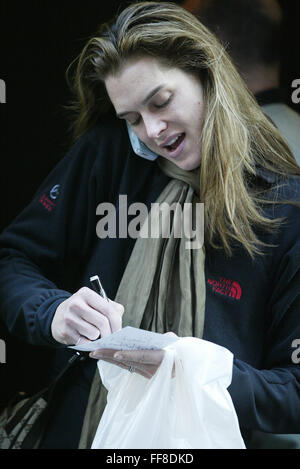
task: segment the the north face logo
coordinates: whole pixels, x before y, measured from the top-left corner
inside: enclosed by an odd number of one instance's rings
[[[217,293],[231,297],[237,300],[241,300],[242,291],[241,286],[235,281],[221,277],[220,276],[219,280],[208,279],[207,282],[212,288],[213,291]]]

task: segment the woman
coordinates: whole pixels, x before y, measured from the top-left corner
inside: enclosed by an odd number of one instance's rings
[[[206,339],[229,349],[234,355],[232,384],[229,389],[246,443],[250,442],[252,430],[282,433],[296,433],[299,428],[300,402],[300,373],[293,354],[295,341],[300,335],[298,312],[300,303],[299,234],[299,169],[287,146],[248,92],[226,53],[213,35],[190,14],[174,4],[145,2],[132,5],[125,9],[111,25],[103,25],[82,51],[77,64],[75,83],[77,117],[74,126],[76,141],[69,154],[42,186],[37,198],[2,236],[2,311],[10,330],[32,343],[56,347],[59,360],[66,353],[62,344],[77,344],[109,334],[124,325]],[[204,203],[204,246],[185,250],[182,238],[178,240],[174,236],[164,239],[117,237],[97,238],[95,231],[99,204],[110,201],[121,214],[120,194],[127,195],[128,204],[143,202],[149,209],[152,202]],[[57,409],[41,447],[76,447],[81,432],[80,448],[90,446],[105,404],[105,391],[95,370],[95,360],[89,360],[77,368],[58,400]],[[162,360],[162,352],[116,352],[108,350],[94,352],[91,357],[108,361],[151,378]],[[159,158],[151,162],[134,155],[130,145],[125,124],[111,115],[111,111],[127,121],[130,130]],[[88,288],[88,278],[99,271],[110,301],[106,301]],[[41,203],[56,184],[61,189],[49,216]],[[86,409],[88,392],[95,373],[92,389]]]

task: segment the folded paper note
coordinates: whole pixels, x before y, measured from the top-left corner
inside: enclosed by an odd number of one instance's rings
[[[90,342],[83,343],[77,346],[70,346],[69,348],[81,351],[93,351],[99,349],[133,350],[154,350],[161,349],[180,339],[174,335],[156,333],[128,326],[106,337]]]

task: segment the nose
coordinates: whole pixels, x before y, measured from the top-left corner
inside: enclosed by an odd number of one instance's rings
[[[157,116],[148,116],[146,119],[144,116],[144,122],[145,128],[148,138],[152,139],[156,139],[160,137],[161,133],[167,128],[167,123],[161,119]]]

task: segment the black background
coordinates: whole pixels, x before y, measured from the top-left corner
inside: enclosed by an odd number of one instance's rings
[[[66,0],[54,1],[1,1],[0,15],[0,45],[1,49],[0,76],[6,83],[6,104],[0,104],[1,120],[0,138],[1,142],[0,199],[1,203],[0,216],[0,230],[7,226],[31,199],[43,179],[67,151],[70,142],[68,117],[64,108],[71,98],[65,78],[66,68],[78,54],[87,40],[96,30],[98,24],[110,18],[119,9],[130,3],[126,1],[86,0],[82,2],[74,2]],[[299,0],[281,0],[284,14],[284,32],[281,51],[282,59],[281,84],[286,93],[288,104],[300,113],[300,105],[292,104],[291,97],[292,91],[291,84],[293,80],[300,77],[300,52]],[[7,364],[0,364],[0,371],[6,382],[16,377],[16,361],[23,353],[23,347],[18,343],[7,349]],[[0,327],[0,337],[7,340],[6,333]]]

